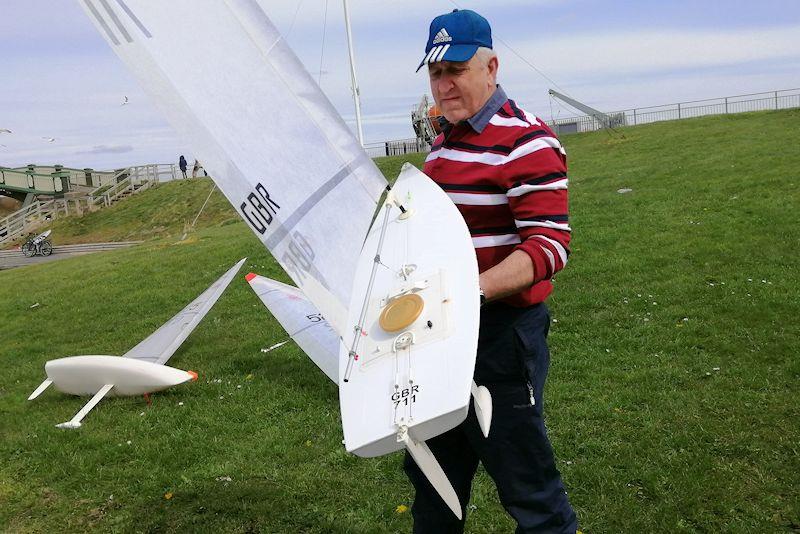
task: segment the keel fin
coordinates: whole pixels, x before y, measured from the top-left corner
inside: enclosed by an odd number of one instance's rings
[[[425,442],[416,442],[413,438],[408,435],[408,431],[406,430],[398,434],[398,441],[403,443],[422,472],[443,500],[459,520],[463,518],[460,502],[456,493],[438,461],[435,457],[430,449]]]
[[[62,423],[56,425],[56,427],[61,428],[73,429],[81,427],[81,421],[102,399],[114,386],[113,384],[106,384],[91,398],[83,408],[80,409],[70,421]]]
[[[471,389],[476,416],[480,427],[484,437],[488,437],[490,430],[492,418],[492,401],[491,394],[485,386],[478,386],[473,379]]]
[[[28,398],[29,401],[36,399],[39,396],[54,382],[48,378],[44,380]]]

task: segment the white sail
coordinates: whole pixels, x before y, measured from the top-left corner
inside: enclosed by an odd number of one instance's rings
[[[136,359],[158,364],[165,364],[176,351],[213,306],[228,286],[247,258],[243,258],[216,281],[210,287],[152,334],[127,352],[124,357]]]
[[[325,318],[303,294],[296,288],[271,279],[251,273],[247,275],[247,279],[253,290],[289,335],[311,359],[334,383],[338,383],[339,366],[338,362],[339,350],[339,338]]]
[[[357,259],[378,199],[387,182],[255,0],[218,0],[199,3],[194,0],[156,2],[149,0],[78,0],[99,31],[132,72],[179,133],[183,135],[230,202],[298,286],[341,334],[344,330]]]

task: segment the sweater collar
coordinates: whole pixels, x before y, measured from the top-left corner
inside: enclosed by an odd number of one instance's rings
[[[466,123],[479,135],[489,123],[491,119],[501,108],[507,102],[508,98],[501,86],[497,85],[495,91],[480,110],[470,118],[460,122],[459,124]],[[439,120],[443,129],[449,130],[453,125],[442,116]]]

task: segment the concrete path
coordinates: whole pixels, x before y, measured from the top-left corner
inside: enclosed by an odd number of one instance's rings
[[[0,251],[0,270],[9,269],[16,267],[48,262],[75,256],[110,250],[132,246],[141,243],[141,241],[135,241],[131,242],[101,243],[69,245],[54,246],[52,254],[46,257],[37,255],[27,259],[20,250],[8,250]]]

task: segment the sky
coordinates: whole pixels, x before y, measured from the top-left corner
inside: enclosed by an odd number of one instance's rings
[[[490,21],[500,62],[499,83],[521,106],[546,120],[574,115],[574,110],[551,100],[546,91],[551,87],[605,112],[678,102],[800,87],[800,0],[655,1],[644,0],[349,0],[366,143],[413,137],[409,114],[424,94],[430,94],[426,71],[414,72],[423,55],[431,18],[457,7],[475,9]],[[175,162],[180,153],[192,159],[191,149],[178,137],[85,16],[77,0],[0,0],[0,129],[10,129],[12,133],[0,133],[0,166],[59,163],[70,167],[104,169],[138,164]],[[258,0],[343,117],[354,126],[354,113],[341,0]],[[196,0],[199,8],[214,0]]]

